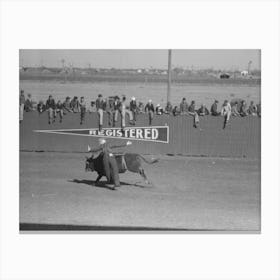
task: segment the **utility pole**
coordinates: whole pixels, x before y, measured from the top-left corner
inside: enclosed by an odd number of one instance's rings
[[[250,69],[252,62],[253,61],[249,61],[248,64],[248,75],[250,75]]]
[[[172,71],[171,66],[172,56],[172,52],[169,48],[168,53],[168,79],[167,94],[167,102],[170,102],[171,84],[171,69]]]

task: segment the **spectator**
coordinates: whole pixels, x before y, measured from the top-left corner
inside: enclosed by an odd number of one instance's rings
[[[211,115],[214,116],[219,116],[220,114],[218,111],[218,105],[219,101],[217,100],[215,100],[211,107],[210,112],[211,110]]]
[[[157,115],[162,115],[164,113],[163,110],[163,109],[160,104],[157,104],[156,109],[155,108],[156,112]]]
[[[40,114],[45,111],[45,106],[43,102],[43,101],[40,100],[37,106],[37,110],[39,113]]]
[[[261,117],[261,103],[257,104],[257,116],[260,117]]]
[[[173,116],[176,116],[180,114],[180,108],[179,110],[178,106],[175,106],[172,111]]]
[[[238,102],[237,101],[233,103],[231,109],[231,114],[232,116],[236,116],[240,117],[240,115],[238,111]]]
[[[95,113],[96,111],[96,106],[95,101],[91,101],[90,106],[88,108],[88,112],[91,113]]]
[[[59,116],[60,120],[59,122],[61,123],[63,118],[63,105],[60,100],[59,100],[56,105],[56,112]]]
[[[256,116],[257,114],[257,108],[253,101],[251,101],[248,109],[248,113],[249,115]]]
[[[70,97],[68,96],[63,103],[63,113],[66,114],[66,112],[71,112],[71,113],[73,112],[72,107],[72,103],[70,101]]]
[[[165,113],[170,115],[171,113],[172,115],[172,107],[171,102],[168,101],[165,109]]]
[[[246,102],[243,100],[242,100],[239,113],[241,117],[244,117],[248,115],[247,110]]]
[[[140,114],[144,114],[145,112],[145,110],[144,103],[139,101],[138,106],[138,113]]]
[[[229,100],[225,100],[221,110],[221,114],[224,118],[224,122],[223,129],[225,129],[229,121],[231,114],[231,106],[229,102],[227,101]]]
[[[80,115],[80,125],[82,125],[85,119],[86,107],[86,103],[83,96],[80,99],[79,105]]]
[[[200,108],[199,108],[197,112],[199,116],[202,116],[209,115],[209,110],[207,109],[205,104],[202,104]]]
[[[27,98],[25,102],[25,111],[28,112],[33,111],[33,103],[32,98],[30,93],[29,95],[28,93]]]
[[[145,112],[148,113],[149,119],[149,125],[152,125],[152,121],[154,116],[154,106],[152,102],[152,100],[149,100],[145,107]]]
[[[115,125],[118,119],[118,115],[120,111],[120,107],[121,105],[120,100],[118,96],[116,96],[114,97],[113,108],[113,127],[115,127]]]
[[[52,96],[53,95],[49,95],[49,97],[47,101],[46,102],[46,109],[48,112],[48,123],[50,124],[55,122],[56,114],[55,110],[56,108],[55,102]]]
[[[183,98],[180,104],[180,114],[182,115],[186,115],[188,112],[188,105],[186,101],[186,98]]]
[[[72,112],[77,113],[79,113],[80,112],[78,97],[76,96],[75,95],[70,104],[70,105]]]
[[[107,113],[108,121],[108,125],[110,126],[112,125],[113,113],[114,113],[113,110],[114,112],[113,107],[113,100],[110,98],[104,100],[105,104],[105,109]]]
[[[103,104],[104,102],[102,98],[102,96],[103,95],[99,94],[97,99],[96,102],[96,107],[98,115],[98,119],[99,131],[101,131],[103,126],[103,118],[104,108],[104,104]]]
[[[24,90],[20,90],[19,106],[19,120],[21,124],[23,120],[24,111],[25,101]]]
[[[137,109],[137,105],[135,97],[132,97],[130,103],[130,110],[132,113],[134,123],[135,122],[136,122]]]
[[[133,125],[135,125],[135,121],[134,123],[132,113],[129,109],[128,111],[129,106],[126,105],[126,98],[124,95],[122,98],[121,106],[120,104],[121,118],[121,128],[124,129],[126,125],[125,122],[125,118],[127,113],[129,116],[129,123]]]
[[[193,127],[198,128],[199,126],[199,118],[198,114],[195,109],[195,101],[191,101],[191,103],[188,109],[189,113],[189,115],[193,116]]]

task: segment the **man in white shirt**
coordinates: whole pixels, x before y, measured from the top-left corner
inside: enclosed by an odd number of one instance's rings
[[[231,106],[229,102],[227,101],[229,100],[225,100],[221,110],[221,116],[224,116],[224,122],[223,129],[225,129],[227,124],[228,124],[231,114]]]

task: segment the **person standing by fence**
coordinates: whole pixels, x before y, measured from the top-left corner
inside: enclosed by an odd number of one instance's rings
[[[123,96],[122,101],[120,106],[121,114],[121,126],[122,130],[124,129],[126,125],[125,120],[126,114],[130,115],[129,116],[129,123],[133,125],[136,124],[133,121],[133,119],[132,112],[126,108],[129,106],[126,106],[126,98],[127,97]]]
[[[118,115],[120,111],[120,101],[118,96],[116,96],[114,97],[113,108],[113,127],[115,127],[116,123],[118,120]]]
[[[56,105],[56,113],[58,114],[60,119],[60,123],[62,122],[63,116],[63,105],[60,100],[59,100]]]
[[[23,116],[24,112],[25,101],[24,90],[20,90],[19,106],[19,118],[20,124],[23,120]]]
[[[108,121],[108,126],[111,126],[113,122],[113,101],[111,97],[109,97],[109,98],[105,100],[106,110]]]
[[[136,121],[137,109],[137,105],[135,97],[132,97],[130,103],[130,110],[132,113],[134,124]]]
[[[103,122],[104,106],[104,102],[102,98],[102,96],[103,95],[99,94],[97,99],[96,102],[96,107],[98,115],[98,121],[99,131],[101,131],[103,126]]]
[[[46,109],[48,112],[48,123],[50,124],[55,122],[56,114],[56,105],[54,100],[52,96],[53,95],[49,95],[49,97],[47,101],[46,102]]]
[[[225,117],[224,118],[224,122],[223,129],[225,129],[229,121],[231,114],[231,106],[228,100],[225,100],[221,110],[221,116]]]
[[[149,121],[149,125],[152,125],[152,121],[154,116],[154,106],[152,102],[152,100],[149,100],[145,107],[145,112],[148,113]]]
[[[86,103],[83,96],[82,98],[81,96],[79,104],[80,110],[80,125],[82,125],[85,119],[86,107]]]

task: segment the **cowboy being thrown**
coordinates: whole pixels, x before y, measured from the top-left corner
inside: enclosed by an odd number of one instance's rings
[[[133,143],[129,141],[128,140],[126,144],[120,145],[110,146],[107,144],[105,139],[101,138],[99,140],[99,147],[94,149],[91,149],[88,145],[88,152],[96,153],[98,152],[102,154],[103,158],[103,164],[106,177],[109,183],[110,182],[112,181],[114,185],[113,189],[115,190],[116,187],[120,187],[120,183],[118,170],[118,166],[114,155],[112,151],[112,149],[125,147],[132,144]]]

